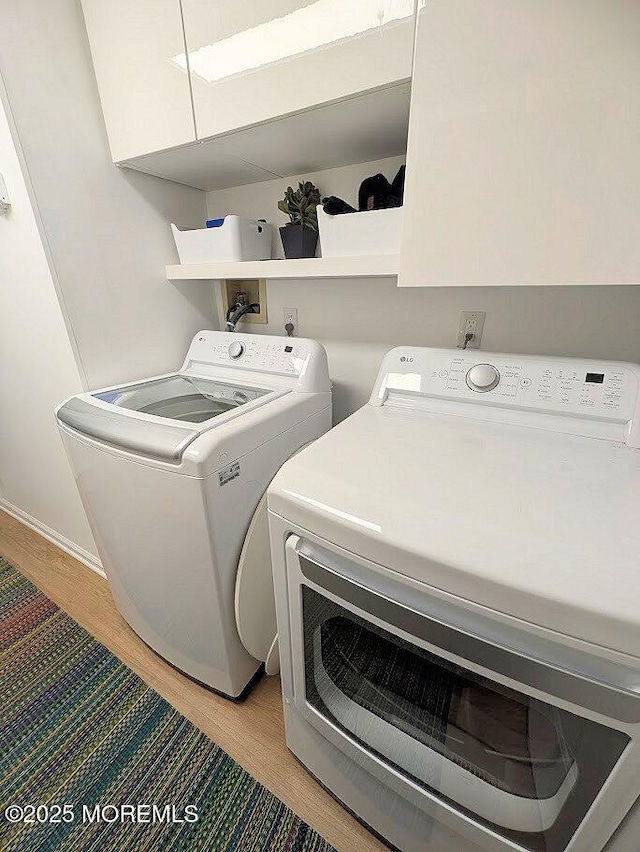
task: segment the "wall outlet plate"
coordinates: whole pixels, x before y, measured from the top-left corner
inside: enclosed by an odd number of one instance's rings
[[[457,338],[457,348],[476,349],[480,348],[485,320],[486,312],[482,311],[463,311],[460,316],[460,319]],[[465,347],[465,338],[468,333],[474,334]]]
[[[223,314],[225,319],[230,306],[236,303],[238,293],[242,292],[247,294],[246,301],[250,304],[256,302],[260,304],[260,312],[245,314],[239,322],[239,326],[245,322],[267,324],[267,306],[266,283],[265,279],[228,279],[223,281],[222,292],[222,302]]]
[[[298,330],[298,313],[297,308],[285,308],[283,310],[283,329],[285,334],[287,333],[286,326],[289,322],[294,326],[290,336],[297,336]]]

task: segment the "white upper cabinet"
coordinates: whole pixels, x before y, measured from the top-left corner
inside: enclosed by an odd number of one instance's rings
[[[188,54],[176,59],[190,71],[198,139],[202,139],[246,127],[370,90],[410,79],[414,28],[414,0],[261,0],[257,2],[239,2],[235,0],[182,0]]]
[[[640,283],[640,2],[635,0],[419,0],[409,136],[403,243],[400,286]]]
[[[82,4],[99,91],[113,160],[117,162],[196,140],[188,76],[177,60],[184,55],[184,37],[179,0],[82,0]]]

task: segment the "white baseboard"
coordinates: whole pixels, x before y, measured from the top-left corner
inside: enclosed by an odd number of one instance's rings
[[[0,497],[0,507],[7,513],[51,542],[84,564],[96,573],[105,578],[106,576],[98,557],[78,545],[22,510]]]

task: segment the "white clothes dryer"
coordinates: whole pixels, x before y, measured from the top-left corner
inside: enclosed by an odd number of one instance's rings
[[[359,817],[403,852],[636,852],[640,828],[640,367],[632,364],[401,347],[386,355],[368,404],[284,465],[267,491],[288,745],[309,770]]]
[[[324,348],[312,340],[206,331],[196,334],[180,371],[72,397],[56,409],[58,423],[117,608],[140,637],[166,660],[191,677],[233,698],[241,696],[267,656],[276,631],[264,491],[284,460],[331,427],[331,388]],[[248,650],[239,637],[248,636]]]

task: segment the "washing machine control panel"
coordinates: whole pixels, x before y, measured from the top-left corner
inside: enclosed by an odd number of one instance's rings
[[[618,362],[603,362],[569,358],[548,359],[540,357],[486,353],[476,350],[468,351],[402,347],[387,353],[370,400],[378,403],[400,392],[409,405],[412,398],[433,397],[526,409],[532,409],[598,419],[627,421],[633,416],[640,385],[640,366]]]
[[[241,369],[287,376],[295,378],[301,375],[312,353],[307,341],[303,339],[271,337],[222,332],[203,332],[194,338],[188,354],[188,360],[215,366],[236,366]]]

